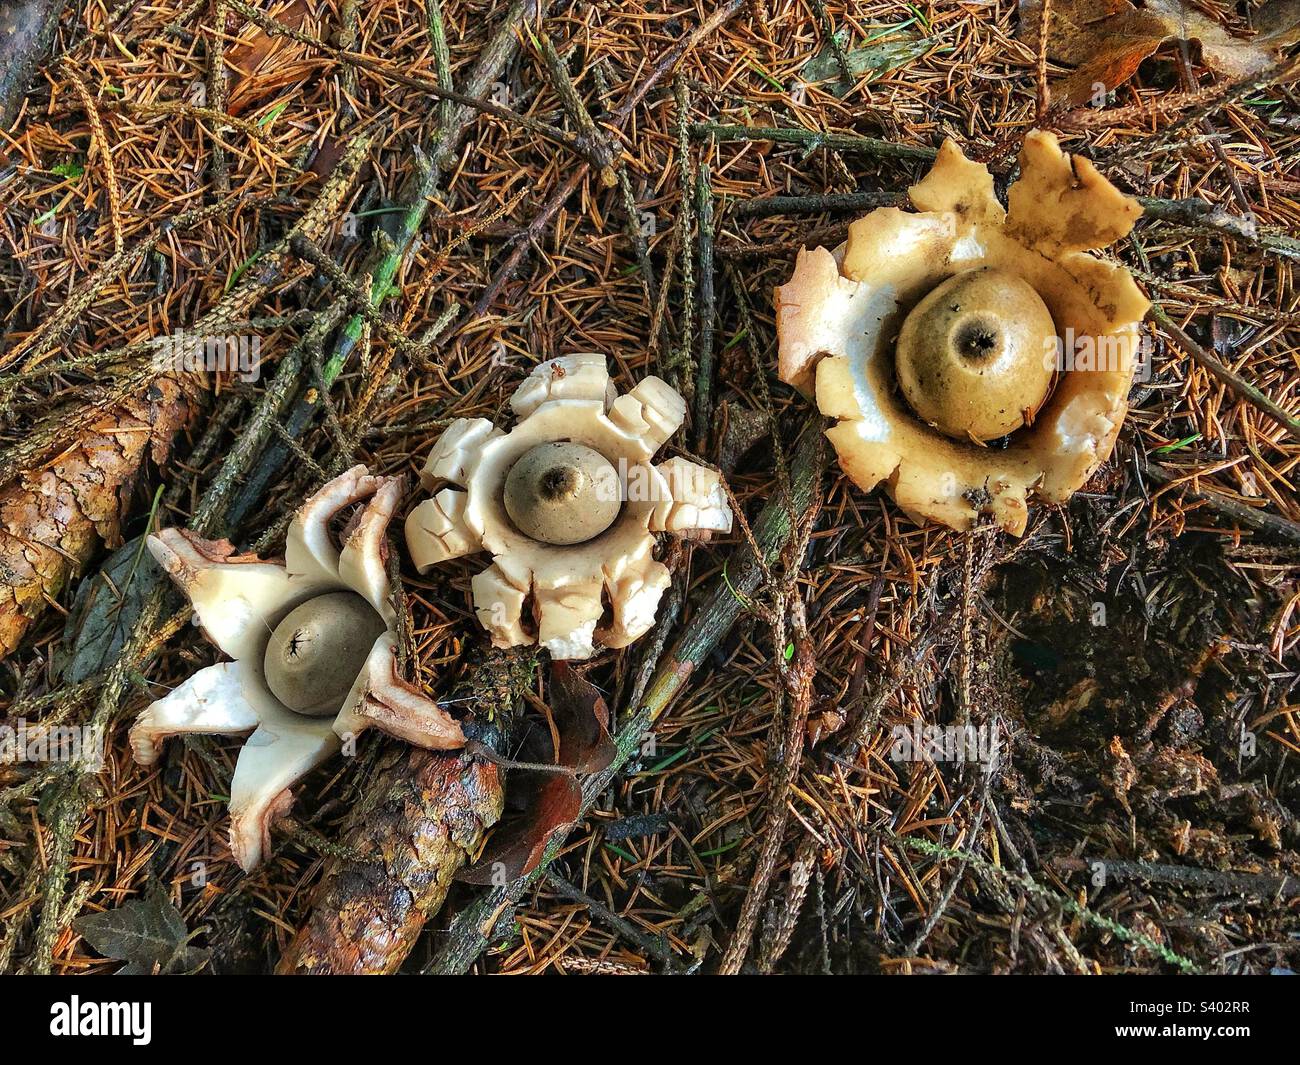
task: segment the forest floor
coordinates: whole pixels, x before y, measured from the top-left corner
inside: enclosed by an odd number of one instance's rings
[[[125,732],[136,711],[215,657],[176,599],[132,599],[140,533],[209,513],[239,547],[279,553],[287,515],[327,476],[358,462],[413,478],[450,417],[506,418],[508,396],[536,362],[575,351],[604,352],[621,389],[654,372],[679,386],[697,412],[671,448],[721,467],[747,519],[785,491],[787,464],[811,405],[776,378],[773,297],[802,245],[834,247],[869,205],[899,202],[929,164],[890,145],[935,149],[950,136],[1006,189],[1025,132],[1048,127],[1125,192],[1169,202],[1200,198],[1221,211],[1151,210],[1112,252],[1182,333],[1147,323],[1153,355],[1112,458],[1065,507],[1034,504],[1024,537],[914,524],[882,493],[859,491],[823,453],[810,520],[641,745],[488,938],[456,967],[488,972],[651,972],[742,968],[786,972],[1268,972],[1300,961],[1300,701],[1296,698],[1300,548],[1298,393],[1300,115],[1293,87],[1216,73],[1196,50],[1165,44],[1109,95],[1073,109],[1046,91],[1043,60],[1014,3],[783,0],[542,4],[542,18],[504,0],[284,0],[255,6],[296,33],[274,33],[236,0],[89,0],[67,6],[47,60],[0,143],[0,488],[78,446],[76,412],[145,402],[172,433],[119,478],[92,453],[86,467],[108,478],[103,509],[65,549],[74,572],[49,582],[0,673],[5,721],[105,724],[108,760],[93,776],[33,763],[0,765],[0,970],[113,971],[78,929],[78,916],[116,909],[160,883],[213,971],[270,971],[304,922],[342,824],[397,741],[369,734],[357,759],[331,763],[307,778],[264,866],[245,877],[230,857],[226,804],[237,741],[176,741],[150,770],[134,765]],[[359,166],[315,242],[354,284],[379,296],[337,380],[310,358],[293,385],[327,396],[294,444],[277,428],[236,484],[206,500],[282,358],[341,297],[340,281],[299,258],[268,253],[359,151]],[[403,559],[417,678],[437,697],[457,691],[488,645],[469,604],[470,557],[421,576]],[[217,324],[259,338],[261,374],[207,375],[171,396],[150,395],[138,345],[194,325],[252,278],[256,297]],[[661,632],[670,643],[747,542],[740,522],[730,536],[671,550],[682,607]],[[448,153],[430,147],[457,107],[427,91],[447,74],[462,93],[489,39],[512,24],[514,52]],[[992,763],[891,758],[911,727],[968,722],[998,742]],[[623,723],[664,641],[598,655],[584,671]],[[456,919],[485,889],[458,884],[401,966],[443,968]],[[370,265],[394,241],[429,153],[441,172],[412,246],[380,287]],[[860,137],[781,143],[717,127],[779,127]],[[792,696],[806,655],[813,672],[803,701]],[[86,616],[113,632],[89,640]]]

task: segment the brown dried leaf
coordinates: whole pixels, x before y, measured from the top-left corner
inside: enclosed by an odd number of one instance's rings
[[[581,810],[581,787],[576,775],[598,772],[610,765],[617,751],[608,731],[609,708],[598,690],[565,661],[552,664],[549,707],[559,742],[557,771],[517,770],[509,778],[508,801],[518,812],[497,830],[477,863],[461,872],[458,878],[469,883],[501,885],[536,869],[555,834],[575,822]]]
[[[1179,0],[1053,0],[1048,27],[1048,58],[1076,68],[1073,73],[1052,86],[1053,97],[1075,107],[1085,102],[1102,89],[1109,92],[1132,77],[1141,62],[1170,40],[1185,40],[1199,45],[1204,65],[1236,81],[1263,73],[1283,60],[1283,50],[1300,40],[1300,0],[1273,0],[1254,13],[1255,36],[1235,36],[1214,19]],[[1021,0],[1019,37],[1037,51],[1039,45],[1043,0]]]

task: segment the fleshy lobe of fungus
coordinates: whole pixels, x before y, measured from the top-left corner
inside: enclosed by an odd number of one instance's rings
[[[507,433],[483,419],[458,419],[436,441],[420,477],[432,496],[409,513],[406,526],[407,546],[419,570],[481,550],[491,552],[494,562],[470,581],[476,614],[497,647],[541,643],[555,659],[585,659],[597,646],[624,647],[650,629],[670,572],[652,556],[656,532],[703,536],[730,529],[732,517],[718,473],[676,457],[656,466],[650,460],[684,421],[685,405],[679,394],[658,378],[646,377],[622,396],[611,384],[603,355],[579,354],[554,359],[536,367],[510,400],[519,422]],[[546,476],[560,470],[549,489]]]
[[[207,541],[183,529],[165,529],[148,539],[149,549],[189,599],[204,636],[231,659],[201,670],[140,713],[129,734],[135,760],[144,766],[156,762],[161,741],[177,733],[251,734],[240,751],[230,791],[231,849],[244,871],[256,867],[267,851],[271,824],[289,809],[292,785],[340,749],[342,740],[373,726],[428,749],[453,749],[466,742],[460,726],[435,703],[396,674],[395,614],[383,555],[386,530],[403,492],[400,478],[375,477],[359,465],[326,484],[297,511],[288,531],[284,563],[236,554],[228,541]],[[346,508],[364,502],[339,549],[330,533],[330,522]]]
[[[1052,503],[1065,501],[1110,454],[1126,413],[1142,319],[1149,304],[1125,269],[1086,254],[1129,233],[1141,207],[1109,185],[1086,160],[1067,157],[1051,134],[1033,130],[1020,153],[1021,176],[1008,192],[1009,210],[998,204],[987,168],[966,159],[951,140],[943,144],[931,172],[908,193],[918,213],[882,208],[852,223],[847,243],[833,252],[820,248],[800,252],[792,279],[776,292],[780,377],[814,395],[822,413],[839,421],[827,433],[847,474],[865,490],[882,484],[910,516],[966,530],[982,512],[1016,536],[1026,528],[1028,491]],[[997,279],[1015,278],[1022,299],[1014,329],[1003,327],[1008,350],[1020,350],[1005,381],[982,379],[978,393],[954,354],[963,343],[995,348],[999,343],[960,333],[960,315],[926,299],[944,285],[972,285],[982,269]],[[1048,336],[1036,367],[1025,352],[1046,329]],[[981,446],[1006,432],[1012,433],[1003,450]],[[909,314],[930,318],[929,328],[908,327]],[[1046,309],[1051,327],[1025,293],[1027,286]],[[1091,353],[1071,369],[1076,350]],[[1055,369],[1056,383],[1037,410]]]

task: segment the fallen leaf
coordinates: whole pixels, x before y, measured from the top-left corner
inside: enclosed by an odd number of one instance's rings
[[[846,65],[850,73],[855,79],[869,73],[874,77],[879,77],[925,55],[937,42],[935,38],[903,39],[874,41],[845,53]],[[801,79],[810,84],[836,79],[836,83],[828,87],[830,91],[842,97],[852,86],[842,84],[841,71],[834,47],[828,42],[818,53],[806,62],[800,72]],[[847,42],[850,36],[842,29],[834,35],[842,48]]]
[[[609,708],[599,690],[564,661],[553,663],[551,674],[550,707],[560,739],[559,763],[580,773],[600,772],[612,762],[617,751],[608,732]]]
[[[479,860],[459,873],[457,878],[468,883],[502,885],[529,873],[539,865],[548,846],[556,835],[577,820],[582,805],[579,775],[600,772],[612,762],[617,750],[608,732],[609,708],[599,690],[564,661],[552,665],[549,708],[559,746],[557,759],[550,729],[535,728],[525,737],[519,761],[527,758],[537,763],[555,759],[555,769],[514,769],[509,775],[506,794],[507,805],[515,811],[497,828]]]
[[[1238,81],[1266,72],[1284,59],[1284,49],[1300,41],[1300,0],[1271,0],[1253,14],[1254,36],[1238,36],[1207,15],[1177,0],[1052,0],[1048,25],[1047,54],[1052,61],[1075,68],[1072,74],[1052,84],[1052,96],[1076,107],[1100,93],[1111,91],[1133,76],[1142,62],[1170,40],[1184,40],[1199,46],[1201,60],[1208,68]],[[1042,0],[1021,0],[1018,37],[1036,51],[1039,47],[1043,6]]]
[[[72,649],[60,673],[64,683],[77,684],[108,668],[117,659],[152,589],[162,576],[162,570],[146,550],[142,536],[133,538],[107,558],[94,578],[83,581],[79,587],[65,627],[64,644]]]
[[[125,962],[116,975],[186,974],[196,972],[208,961],[208,951],[191,945],[192,936],[179,912],[158,883],[151,883],[143,899],[127,901],[116,909],[79,917],[73,926],[98,953],[107,958]]]

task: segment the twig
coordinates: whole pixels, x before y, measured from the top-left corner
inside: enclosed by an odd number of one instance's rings
[[[548,34],[543,29],[535,33],[528,31],[540,50],[554,89],[565,111],[585,141],[593,163],[604,186],[613,188],[618,182],[614,167],[614,154],[605,135],[599,130],[574,86],[566,63],[556,50]]]
[[[787,214],[849,212],[898,204],[902,198],[900,194],[887,192],[856,192],[798,196],[769,196],[740,201],[731,208],[731,216],[736,217],[765,217]]]
[[[388,244],[378,247],[361,268],[360,275],[370,277],[370,303],[379,303],[388,292],[425,219],[428,204],[477,114],[469,106],[460,106],[449,123],[437,129],[428,157],[422,157],[398,200],[404,211],[398,217],[396,233]],[[486,94],[518,50],[517,30],[524,20],[544,15],[550,0],[515,0],[503,19],[503,23],[479,57],[471,73],[466,88],[467,95],[476,99]],[[288,458],[289,448],[282,445],[269,448],[233,505],[229,520],[236,525],[256,507]],[[322,371],[327,384],[332,384],[350,359],[362,334],[365,318],[357,313],[344,326]],[[301,436],[314,419],[322,399],[313,389],[300,394],[283,427],[293,439]]]
[[[791,500],[769,499],[753,525],[754,539],[761,553],[757,557],[748,542],[740,545],[675,644],[671,653],[662,661],[637,708],[625,716],[614,738],[617,754],[607,769],[584,780],[580,817],[586,814],[627,762],[640,750],[646,734],[688,685],[696,669],[701,666],[745,610],[745,603],[762,582],[764,569],[781,554],[799,530],[789,517],[791,509],[803,514],[818,496],[828,451],[823,438],[824,419],[814,416],[801,434],[791,469]],[[457,915],[446,940],[424,971],[431,973],[461,973],[467,971],[492,941],[502,914],[508,911],[544,871],[562,843],[558,837],[533,873],[485,893]]]
[[[273,36],[280,35],[321,51],[342,64],[353,66],[443,100],[491,115],[560,144],[585,157],[588,153],[587,147],[578,136],[540,120],[532,118],[491,100],[480,94],[458,92],[429,79],[406,74],[387,63],[374,60],[365,54],[337,47],[265,14],[241,0],[225,0],[233,9]]]
[[[681,961],[666,945],[662,938],[650,935],[627,920],[565,879],[552,869],[548,869],[545,875],[547,886],[563,897],[586,908],[596,919],[662,965],[668,974],[682,971]]]
[[[1148,315],[1197,363],[1231,390],[1281,424],[1294,439],[1300,440],[1300,422],[1282,407],[1192,339],[1169,317],[1159,305],[1153,303]]]
[[[708,161],[701,161],[695,187],[698,252],[698,296],[699,333],[694,415],[695,447],[701,454],[705,451],[710,433],[713,408],[713,383],[715,355],[715,326],[716,322],[713,195]]]
[[[32,77],[50,49],[66,0],[7,0],[0,8],[0,129],[8,127],[20,109]]]
[[[1139,454],[1135,453],[1135,461],[1143,475],[1161,484],[1179,488],[1192,498],[1201,501],[1226,518],[1244,527],[1300,545],[1300,524],[1284,517],[1235,500],[1224,494],[1198,486],[1194,483],[1199,470],[1181,470],[1152,464]]]
[[[691,135],[698,139],[712,137],[721,142],[758,142],[767,141],[801,145],[811,149],[822,148],[849,153],[866,154],[881,158],[904,161],[933,162],[937,154],[936,150],[928,147],[899,144],[881,139],[859,135],[828,133],[797,128],[778,127],[755,127],[709,123],[692,124]]]
[[[227,84],[224,53],[224,42],[227,20],[226,0],[213,0],[214,31],[206,41],[207,75],[207,105],[215,112],[224,115],[227,109]],[[219,127],[213,130],[210,170],[216,192],[223,197],[230,189],[229,166],[225,146],[220,137],[221,131]]]
[[[121,214],[121,198],[111,151],[98,109],[87,87],[70,63],[64,62],[63,69],[86,114],[91,130],[92,143],[104,170],[107,199],[115,254],[120,254],[123,249],[123,228]]]
[[[775,722],[769,744],[770,750],[779,742],[780,757],[772,771],[759,852],[754,872],[730,943],[719,965],[719,974],[733,975],[739,972],[749,951],[750,944],[784,840],[789,814],[789,796],[799,772],[806,744],[806,727],[812,701],[816,662],[813,642],[807,632],[802,601],[792,594],[789,605],[795,630],[793,662],[783,676],[782,701],[785,705],[784,726],[779,732]]]
[[[959,859],[991,876],[1011,883],[1039,899],[1059,907],[1082,920],[1111,934],[1125,942],[1140,946],[1167,963],[1189,973],[1198,972],[1195,963],[1142,933],[1133,930],[1087,908],[1068,896],[1058,894],[1044,887],[1027,875],[1017,874],[969,853],[955,851],[918,837],[900,837],[889,832],[889,837],[901,845],[923,854],[944,860]]]
[[[1222,895],[1253,895],[1264,899],[1277,898],[1287,899],[1300,897],[1300,879],[1285,874],[1247,873],[1228,872],[1146,861],[1132,861],[1109,858],[1075,858],[1061,857],[1052,860],[1053,865],[1066,872],[1091,871],[1100,864],[1107,880],[1127,881],[1137,880],[1203,889]]]

